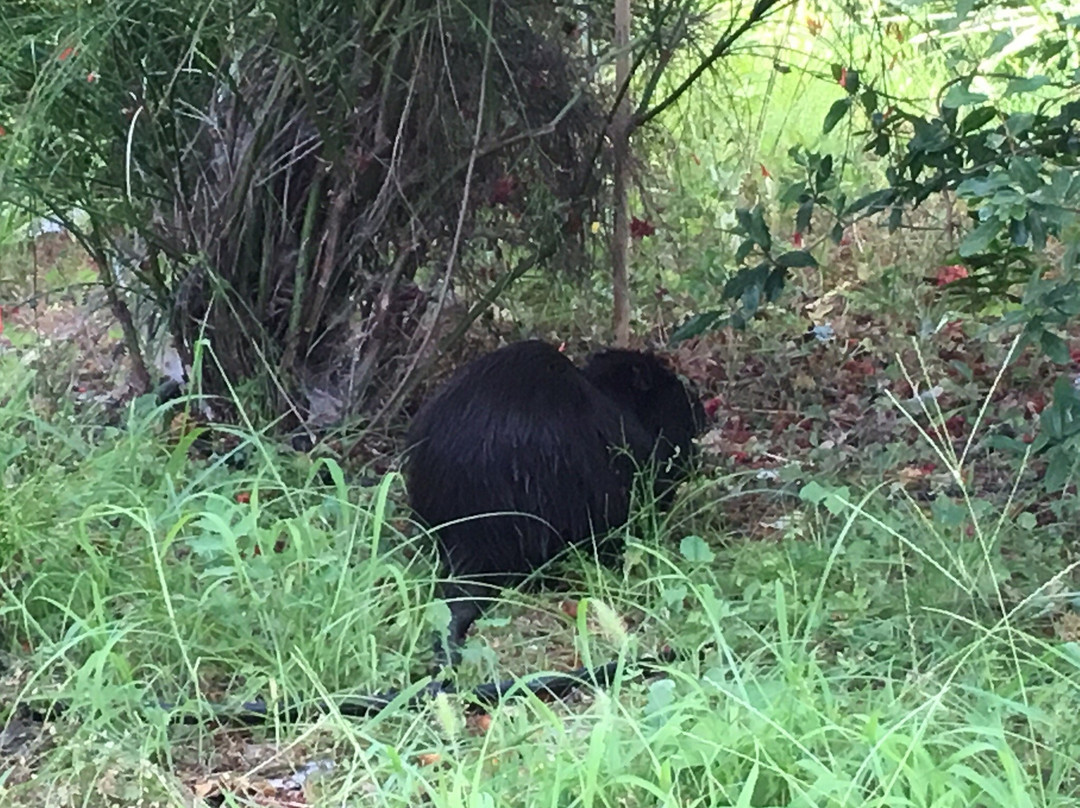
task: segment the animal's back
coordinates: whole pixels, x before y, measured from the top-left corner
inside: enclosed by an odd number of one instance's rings
[[[516,573],[526,573],[549,560],[568,543],[578,541],[625,520],[628,503],[630,465],[613,456],[611,446],[621,443],[626,427],[614,403],[590,385],[579,369],[555,348],[538,340],[512,344],[465,365],[416,416],[408,437],[410,455],[406,468],[412,505],[417,516],[431,527],[439,527],[439,541],[450,569],[457,574],[490,574],[494,583],[509,583]],[[517,516],[467,518],[492,512],[516,512]],[[637,443],[647,440],[632,424],[629,429]]]

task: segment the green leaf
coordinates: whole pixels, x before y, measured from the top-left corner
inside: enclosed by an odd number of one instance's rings
[[[955,108],[962,106],[972,106],[984,103],[989,98],[984,94],[971,91],[965,86],[966,82],[952,85],[946,93],[942,101],[942,106],[946,107]]]
[[[1043,219],[1035,210],[1027,212],[1026,225],[1031,235],[1032,245],[1036,250],[1041,251],[1045,248],[1047,241],[1047,234]]]
[[[680,585],[674,586],[665,586],[661,592],[661,598],[664,604],[671,608],[682,604],[688,594],[688,588]]]
[[[957,187],[957,193],[963,197],[988,197],[1000,190],[1008,187],[1008,179],[1003,172],[998,171],[984,177],[972,177],[961,182]]]
[[[814,481],[805,484],[799,492],[799,498],[811,504],[823,504],[828,511],[835,515],[844,511],[847,507],[847,503],[850,499],[850,489],[846,486],[841,486],[834,488],[827,488]]]
[[[436,599],[428,603],[425,612],[425,618],[428,625],[436,629],[437,631],[444,632],[450,623],[451,613],[449,606],[443,599]]]
[[[1038,171],[1038,167],[1033,159],[1021,157],[1014,157],[1009,164],[1009,174],[1018,182],[1025,193],[1033,193],[1042,186]]]
[[[796,217],[796,231],[803,234],[808,233],[815,204],[813,199],[808,199],[799,206]]]
[[[877,94],[873,89],[868,87],[861,93],[860,100],[867,115],[871,115],[878,110],[878,98]]]
[[[759,204],[749,213],[748,233],[764,251],[768,252],[771,248],[771,235],[768,227],[764,219],[764,213],[763,209]]]
[[[1055,41],[1050,41],[1045,43],[1042,48],[1040,55],[1041,62],[1048,62],[1064,50],[1069,42],[1064,38]],[[1064,69],[1062,66],[1058,69]]]
[[[795,181],[786,187],[779,196],[779,200],[782,205],[788,205],[793,204],[801,199],[807,192],[807,188],[805,183],[801,181]]]
[[[898,205],[891,208],[888,224],[888,231],[890,234],[896,231],[901,226],[903,217],[903,209]]]
[[[777,299],[783,290],[788,271],[780,266],[771,272],[764,283],[763,290],[767,301],[771,302]]]
[[[764,283],[769,268],[768,264],[762,263],[753,268],[746,267],[741,269],[726,282],[721,296],[725,299],[737,299],[743,296],[749,287],[759,287]]]
[[[760,306],[763,283],[755,283],[746,287],[740,297],[740,302],[744,311],[747,315],[752,316],[756,313]],[[761,269],[761,265],[754,269]]]
[[[698,314],[692,317],[672,334],[668,343],[673,345],[679,342],[699,335],[709,330],[719,320],[724,316],[722,311],[711,311]]]
[[[784,268],[816,267],[818,264],[816,260],[810,252],[803,250],[796,250],[787,252],[777,257],[776,262],[777,266]]]
[[[931,503],[930,510],[935,524],[945,527],[959,527],[967,522],[969,515],[968,509],[944,494],[939,494]]]
[[[1039,74],[1028,78],[1019,78],[1011,79],[1007,84],[1004,93],[1006,97],[1010,95],[1033,92],[1050,83],[1050,79],[1047,76]]]
[[[1076,452],[1065,451],[1065,447],[1057,446],[1050,450],[1046,456],[1046,469],[1043,480],[1044,489],[1049,492],[1057,492],[1064,488],[1071,474],[1076,463]]]
[[[1044,330],[1041,334],[1039,339],[1040,345],[1045,355],[1057,364],[1067,364],[1071,361],[1069,349],[1067,344],[1063,339],[1053,332]]]
[[[1030,129],[1034,122],[1035,118],[1034,114],[1021,112],[1012,114],[1008,116],[1005,121],[1005,129],[1008,134],[1013,137],[1017,137]]]
[[[984,54],[984,58],[992,56],[1000,52],[1003,48],[1014,40],[1014,34],[1010,31],[1000,31],[994,38]]]
[[[890,188],[885,188],[865,195],[854,201],[843,213],[844,216],[849,216],[859,212],[865,209],[869,209],[871,213],[875,213],[885,209],[893,198],[895,192]]]
[[[716,556],[702,537],[694,535],[683,537],[680,543],[680,553],[686,560],[697,563],[711,563]]]
[[[985,106],[976,108],[967,114],[963,119],[960,125],[959,130],[961,134],[967,134],[977,130],[996,117],[998,113],[997,109],[992,106]]]
[[[850,489],[846,486],[841,486],[829,492],[824,501],[824,505],[829,512],[834,515],[838,515],[846,510],[848,501],[850,501]]]
[[[861,85],[860,76],[858,70],[852,69],[848,69],[846,73],[844,89],[848,92],[850,96],[855,96],[858,92]]]
[[[990,245],[1001,231],[1002,226],[996,217],[992,217],[983,222],[966,236],[959,246],[958,252],[961,257],[970,257],[985,252]]]
[[[646,717],[661,713],[674,703],[676,683],[671,679],[658,679],[649,685],[647,698],[644,711]]]
[[[815,178],[815,186],[820,190],[828,181],[832,175],[833,163],[833,159],[831,154],[824,157],[820,162],[817,168]]]
[[[834,102],[827,114],[824,120],[823,129],[823,134],[828,134],[839,122],[847,113],[851,106],[852,100],[849,95]]]
[[[830,492],[816,481],[810,481],[801,488],[798,494],[800,499],[811,504],[818,504],[828,496]]]

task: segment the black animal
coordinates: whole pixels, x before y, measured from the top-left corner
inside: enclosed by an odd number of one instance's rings
[[[478,599],[485,589],[514,586],[569,545],[600,537],[599,555],[610,559],[618,550],[602,540],[605,533],[627,520],[635,470],[656,464],[655,492],[662,505],[669,504],[676,484],[686,475],[693,455],[693,439],[705,425],[701,402],[657,356],[633,351],[609,350],[593,356],[583,371],[552,346],[537,340],[511,344],[464,366],[417,414],[409,431],[405,471],[412,510],[419,519],[437,532],[440,554],[450,580],[440,591],[452,609],[448,635],[451,649],[458,647],[482,608]]]

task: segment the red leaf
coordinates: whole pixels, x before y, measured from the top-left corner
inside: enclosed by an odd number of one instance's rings
[[[791,241],[792,245],[798,247],[803,247],[803,236],[800,232],[796,232],[792,234]]]
[[[655,227],[650,221],[641,219],[637,217],[633,217],[630,224],[630,233],[632,238],[636,239],[640,239],[645,237],[654,235],[655,231]]]
[[[965,266],[957,264],[939,267],[936,276],[936,284],[940,287],[969,276],[968,270]]]
[[[763,163],[759,163],[761,173],[763,177],[767,178],[771,178],[771,174],[764,165]]]
[[[508,204],[511,200],[517,187],[517,181],[515,176],[511,175],[503,175],[496,179],[489,196],[489,200],[492,205]]]
[[[847,361],[843,367],[844,370],[851,373],[867,376],[874,374],[875,368],[872,362],[868,359],[853,359]]]
[[[715,417],[722,403],[722,400],[718,395],[705,401],[703,406],[707,417],[711,419]]]
[[[963,436],[966,426],[965,418],[961,415],[957,414],[946,420],[945,427],[948,433],[954,438],[958,438]]]
[[[74,47],[65,47],[61,52],[58,57],[58,61],[66,61],[70,57],[76,53]]]
[[[250,492],[246,491],[240,491],[235,496],[236,502],[242,504],[246,504],[250,502],[251,496]]]

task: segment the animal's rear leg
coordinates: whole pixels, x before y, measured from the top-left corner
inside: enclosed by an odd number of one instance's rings
[[[445,588],[443,595],[450,610],[450,619],[445,632],[436,631],[434,645],[436,669],[440,669],[447,666],[455,666],[460,663],[461,655],[460,650],[469,629],[483,611],[481,603],[474,593],[459,585],[452,585]]]

